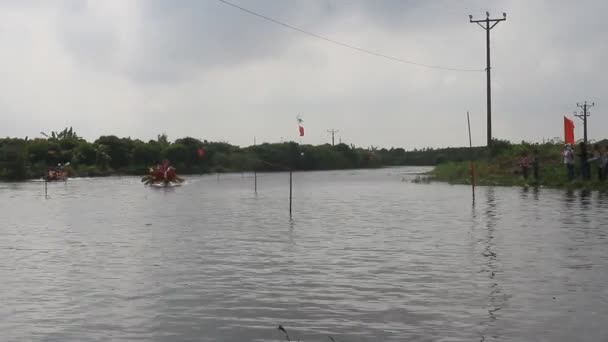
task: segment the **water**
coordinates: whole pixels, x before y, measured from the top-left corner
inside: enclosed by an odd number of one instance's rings
[[[288,216],[288,174],[262,174],[258,180],[258,194],[254,195],[251,175],[188,177],[188,185],[173,189],[153,189],[142,186],[137,178],[82,179],[49,185],[47,199],[42,183],[0,183],[0,341],[283,341],[285,336],[275,328],[282,323],[294,341],[329,341],[328,336],[345,341],[608,341],[608,194],[564,190],[507,188],[478,188],[473,204],[470,187],[411,183],[413,168],[294,174],[294,218]]]

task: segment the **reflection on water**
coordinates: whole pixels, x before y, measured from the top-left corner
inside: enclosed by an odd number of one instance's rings
[[[419,169],[400,168],[363,171],[297,173],[294,179],[293,217],[288,216],[288,174],[259,174],[256,195],[252,178],[241,174],[190,178],[185,186],[168,190],[144,188],[137,178],[128,177],[69,181],[65,184],[49,184],[46,201],[42,183],[0,184],[0,302],[0,341],[283,341],[285,336],[275,328],[281,323],[294,341],[328,341],[328,337],[348,341],[608,341],[608,238],[608,201],[603,193],[537,188],[476,188],[477,199],[472,198],[471,187],[440,184],[413,184],[401,179],[411,179]]]
[[[482,271],[489,278],[488,287],[488,318],[481,322],[484,327],[482,331],[481,340],[483,341],[500,338],[500,331],[494,321],[499,320],[500,313],[499,311],[505,307],[508,296],[504,293],[500,284],[500,277],[502,273],[500,267],[500,262],[495,247],[495,231],[498,219],[498,213],[499,209],[494,188],[489,187],[485,189],[485,208],[484,212],[485,224],[484,228],[485,232],[485,238],[483,241],[483,255],[485,262],[482,267]]]

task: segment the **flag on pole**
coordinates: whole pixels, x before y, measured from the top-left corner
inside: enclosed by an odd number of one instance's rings
[[[300,137],[304,136],[304,135],[303,118],[302,120],[301,116],[297,116],[298,125],[299,131],[299,135]]]
[[[575,142],[574,137],[574,130],[575,126],[573,121],[564,116],[564,140],[566,144],[569,144],[574,145]]]

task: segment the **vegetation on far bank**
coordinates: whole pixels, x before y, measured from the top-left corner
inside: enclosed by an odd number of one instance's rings
[[[595,168],[591,167],[593,181],[583,182],[579,176],[574,182],[567,182],[566,169],[561,159],[562,142],[557,139],[541,144],[513,144],[504,140],[495,140],[491,147],[425,149],[406,151],[402,148],[390,148],[360,147],[345,144],[331,145],[301,145],[294,142],[278,143],[241,147],[224,142],[213,142],[186,137],[171,141],[163,134],[147,142],[137,139],[102,136],[92,142],[86,141],[70,128],[51,133],[47,138],[8,138],[0,139],[0,180],[22,180],[42,177],[49,167],[67,163],[70,176],[145,175],[149,167],[167,158],[181,174],[197,174],[223,172],[306,170],[322,170],[372,168],[388,166],[437,166],[428,176],[429,180],[443,181],[455,184],[470,184],[470,160],[474,160],[476,185],[514,185],[535,184],[532,171],[527,181],[523,179],[518,163],[522,153],[526,152],[530,155],[533,149],[538,149],[540,164],[540,185],[555,187],[567,186],[597,188],[604,187],[606,183],[598,182]],[[202,157],[197,156],[200,147],[205,151]],[[577,172],[580,167],[577,157]]]
[[[575,181],[569,182],[567,178],[567,171],[561,155],[563,147],[563,142],[557,140],[539,144],[532,144],[523,142],[519,144],[512,144],[507,141],[495,141],[491,151],[485,156],[473,161],[476,185],[514,186],[537,185],[551,187],[568,187],[598,189],[608,188],[608,182],[599,182],[595,165],[591,164],[591,181],[582,181],[580,161],[577,150],[575,169],[576,173]],[[453,162],[448,162],[437,165],[429,175],[429,181],[442,181],[454,184],[471,184],[470,159],[469,161]],[[527,181],[523,176],[519,162],[524,152],[531,158],[534,148],[538,151],[540,165],[539,182],[534,179],[532,168],[530,168]]]
[[[381,149],[373,147],[360,147],[345,144],[331,145],[301,145],[294,142],[277,143],[243,147],[236,146],[223,142],[213,142],[186,137],[170,141],[166,135],[159,135],[157,139],[148,141],[114,136],[102,136],[92,142],[87,141],[76,134],[71,127],[58,132],[53,132],[46,138],[27,139],[13,138],[0,139],[0,180],[21,180],[41,177],[49,167],[69,163],[68,171],[71,176],[101,176],[123,174],[144,175],[149,167],[164,159],[168,159],[177,169],[179,174],[196,174],[222,172],[263,171],[280,171],[288,169],[301,170],[316,170],[374,168],[386,166],[415,165],[434,165],[440,162],[466,160],[471,153],[467,148],[431,149],[406,151],[402,148]],[[204,150],[204,154],[200,159],[197,152],[200,147]],[[475,153],[483,154],[483,149],[477,148]]]

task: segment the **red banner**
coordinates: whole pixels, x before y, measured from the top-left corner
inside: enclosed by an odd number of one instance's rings
[[[299,133],[300,137],[304,136],[304,127],[300,125],[299,128]]]
[[[574,130],[575,126],[573,121],[564,116],[564,140],[566,144],[569,144],[574,145],[575,142],[574,137]]]

